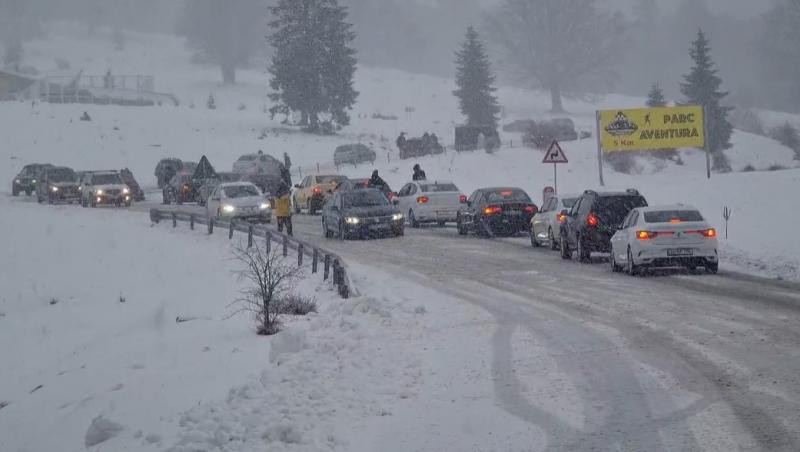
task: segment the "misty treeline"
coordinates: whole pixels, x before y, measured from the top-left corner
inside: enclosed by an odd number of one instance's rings
[[[800,0],[761,0],[770,3],[768,13],[748,18],[710,11],[703,0],[676,0],[678,4],[668,10],[660,0],[629,0],[630,9],[609,12],[608,2],[597,0],[339,0],[348,10],[348,22],[353,24],[354,44],[360,63],[447,76],[453,76],[454,54],[468,25],[473,25],[486,39],[486,49],[501,83],[551,90],[555,109],[559,108],[560,95],[600,94],[612,91],[638,95],[646,94],[654,82],[659,84],[668,100],[681,100],[679,82],[691,63],[687,52],[701,27],[713,44],[713,54],[731,104],[800,111]],[[0,0],[0,35],[4,53],[19,61],[26,40],[45,34],[50,21],[67,20],[84,24],[89,34],[101,29],[121,46],[127,31],[153,31],[178,33],[188,37],[200,59],[230,68],[249,66],[263,68],[273,49],[267,42],[269,11],[275,0]],[[225,69],[222,78],[234,82],[235,72]],[[201,14],[204,2],[213,4],[209,14]]]

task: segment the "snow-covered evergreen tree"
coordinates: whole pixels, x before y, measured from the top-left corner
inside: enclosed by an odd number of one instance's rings
[[[664,107],[667,103],[665,98],[663,92],[658,83],[652,84],[651,90],[648,95],[648,99],[646,103],[647,106],[652,108],[655,107]]]
[[[460,50],[456,52],[456,84],[458,88],[452,93],[458,98],[461,111],[467,118],[468,125],[497,127],[497,116],[500,110],[497,100],[493,93],[497,90],[494,86],[495,77],[491,69],[491,64],[477,33],[473,27],[469,27]]]
[[[726,157],[722,151],[731,148],[731,137],[733,128],[727,118],[728,113],[734,108],[721,105],[721,101],[727,96],[727,92],[719,91],[723,81],[718,75],[711,57],[709,41],[700,29],[690,51],[690,55],[694,63],[689,74],[684,76],[684,81],[681,85],[681,91],[688,103],[703,106],[706,112],[707,147],[713,160],[713,169],[722,172],[731,172],[731,167]]]
[[[270,110],[273,115],[279,113],[300,112],[302,125],[315,132],[320,131],[323,123],[335,127],[349,124],[350,119],[347,112],[355,102],[358,94],[353,88],[353,79],[356,68],[356,52],[351,45],[356,36],[347,20],[347,9],[339,5],[338,0],[278,0],[276,5],[269,7],[273,17],[270,23],[271,33],[268,38],[275,50],[269,70],[271,75],[270,86],[274,91],[269,98],[277,103]],[[319,114],[327,114],[324,119]]]
[[[800,134],[796,128],[787,121],[786,123],[774,129],[771,134],[773,138],[785,146],[793,150],[795,154],[794,160],[800,160]]]

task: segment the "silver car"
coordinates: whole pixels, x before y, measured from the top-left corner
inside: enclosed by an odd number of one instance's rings
[[[560,222],[559,215],[564,210],[570,210],[579,198],[579,195],[571,195],[559,195],[551,197],[543,204],[542,208],[532,219],[530,233],[531,243],[533,247],[538,247],[548,244],[552,250],[557,250],[560,242]]]
[[[270,223],[272,218],[272,211],[270,203],[258,187],[249,182],[222,183],[213,190],[206,204],[207,217],[226,220],[237,219],[254,222]]]

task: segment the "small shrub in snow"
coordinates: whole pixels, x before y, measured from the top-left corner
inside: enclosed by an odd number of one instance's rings
[[[317,312],[318,308],[318,305],[315,299],[311,297],[306,297],[294,294],[289,294],[276,302],[276,310],[279,314],[299,316],[304,316],[312,312]]]
[[[58,303],[60,301],[56,298],[54,297],[50,299],[49,302],[50,305],[54,305]]]
[[[747,164],[742,170],[742,172],[754,172],[755,170],[755,169],[752,164]]]
[[[779,164],[773,164],[767,168],[769,172],[770,171],[776,171],[789,169],[787,167]]]
[[[237,109],[239,110],[237,111],[242,111],[246,110],[246,107],[244,103],[240,103]]]
[[[104,442],[116,436],[124,430],[123,426],[99,415],[98,417],[94,418],[87,431],[85,437],[85,446],[87,449]]]
[[[788,122],[783,125],[775,128],[770,133],[771,137],[785,146],[793,150],[795,154],[795,160],[800,160],[800,134],[797,129]]]
[[[238,307],[237,312],[246,312],[252,314],[256,322],[256,330],[259,335],[271,335],[277,333],[280,328],[279,317],[280,313],[277,308],[278,300],[287,298],[291,293],[295,282],[300,275],[301,268],[291,264],[288,260],[283,259],[274,247],[269,253],[263,246],[256,244],[250,248],[240,245],[234,249],[234,259],[243,266],[237,273],[240,280],[245,281],[249,285],[240,291],[240,296],[232,303]]]
[[[215,110],[217,108],[216,105],[215,99],[213,95],[213,93],[210,93],[208,98],[207,101],[207,108],[211,110]]]

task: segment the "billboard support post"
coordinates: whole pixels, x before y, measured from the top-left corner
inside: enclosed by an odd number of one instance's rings
[[[604,181],[603,173],[602,150],[602,144],[600,132],[600,125],[601,121],[600,112],[596,110],[596,132],[597,150],[598,164],[599,176],[599,180],[600,186],[605,186]]]
[[[555,163],[553,163],[554,173],[554,194],[556,195],[558,194],[557,187],[558,187],[557,180],[557,164]]]
[[[710,142],[708,134],[708,122],[707,111],[705,106],[703,106],[704,130],[704,145],[706,161],[707,171],[707,178],[710,179],[711,177],[711,162],[710,155],[711,149]]]

